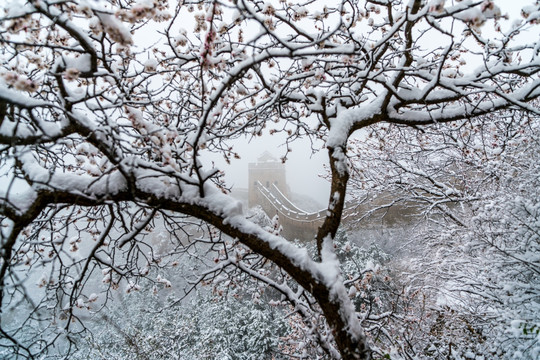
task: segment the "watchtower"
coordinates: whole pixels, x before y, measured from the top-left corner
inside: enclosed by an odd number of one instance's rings
[[[259,199],[260,193],[258,190],[258,183],[269,189],[274,184],[285,196],[289,196],[289,193],[286,181],[285,165],[274,157],[266,150],[257,160],[257,163],[248,163],[248,174],[249,188],[248,205],[251,207],[261,203]]]

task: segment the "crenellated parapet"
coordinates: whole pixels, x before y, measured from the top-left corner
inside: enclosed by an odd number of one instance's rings
[[[249,176],[248,205],[251,207],[260,205],[269,217],[278,216],[283,229],[283,234],[286,238],[307,241],[314,239],[318,228],[323,222],[326,215],[327,209],[316,211],[307,211],[294,204],[290,199],[290,192],[287,184],[284,164],[272,157],[270,153],[266,152],[258,158],[258,163],[249,163]],[[370,228],[384,226],[395,226],[402,223],[409,222],[416,217],[421,216],[418,205],[410,201],[403,201],[395,194],[386,193],[373,196],[367,196],[362,201],[348,202],[344,208],[343,223],[361,222],[363,228]]]
[[[326,209],[314,212],[310,212],[302,210],[294,204],[282,193],[278,187],[273,184],[266,188],[260,181],[253,186],[258,193],[258,203],[269,216],[278,215],[283,229],[283,235],[288,238],[296,238],[305,241],[313,239],[318,228],[322,223],[327,210]]]

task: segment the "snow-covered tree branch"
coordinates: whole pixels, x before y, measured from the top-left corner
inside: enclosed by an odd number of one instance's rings
[[[431,141],[429,125],[490,127],[499,114],[527,114],[537,121],[540,90],[540,50],[536,35],[540,9],[538,2],[523,8],[523,20],[510,23],[494,1],[308,1],[296,4],[279,1],[85,1],[7,1],[0,16],[0,159],[1,179],[0,344],[7,353],[31,358],[45,352],[70,353],[71,335],[84,330],[87,311],[105,310],[116,289],[125,284],[131,293],[145,277],[162,289],[175,282],[153,272],[175,265],[186,254],[208,266],[194,244],[223,252],[196,283],[215,280],[230,267],[274,288],[290,302],[305,322],[309,314],[323,314],[307,327],[329,358],[369,359],[372,355],[362,324],[368,322],[355,309],[334,248],[344,211],[350,178],[349,161],[351,138],[382,126],[405,126]],[[261,136],[266,132],[285,132],[288,144],[302,138],[323,139],[328,153],[331,187],[327,216],[315,239],[316,255],[249,219],[240,203],[230,196],[221,170],[210,161],[216,154],[229,162],[243,155],[234,151],[235,139]],[[451,215],[449,201],[472,201],[471,195],[419,166],[423,163],[392,157],[396,174],[411,174],[422,180],[409,184],[406,175],[394,182],[415,193],[422,203]],[[158,247],[153,229],[165,228],[170,243]],[[85,290],[97,275],[105,287],[99,295]],[[455,133],[442,131],[432,137],[459,144]],[[40,326],[43,336],[29,338],[21,328]],[[279,272],[265,275],[259,271],[267,260]],[[515,255],[515,261],[534,261]],[[24,314],[13,319],[13,311]],[[363,181],[353,174],[352,182]],[[454,223],[464,222],[454,215]]]

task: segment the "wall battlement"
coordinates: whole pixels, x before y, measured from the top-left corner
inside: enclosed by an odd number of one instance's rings
[[[250,163],[248,168],[249,176],[248,201],[248,207],[259,205],[271,219],[276,213],[283,228],[283,236],[290,239],[298,239],[304,241],[309,241],[314,239],[319,226],[323,223],[327,210],[325,209],[313,212],[303,210],[290,200],[290,191],[287,185],[285,167],[281,162],[272,157],[269,153],[265,152],[259,159],[257,163]],[[367,198],[359,203],[348,203],[344,211],[343,222],[348,223],[363,220],[363,227],[370,228],[384,226],[394,226],[400,223],[410,222],[414,218],[421,215],[417,205],[409,202],[396,202],[395,195],[389,194],[379,194],[375,197]]]
[[[256,205],[260,205],[270,218],[277,214],[283,229],[283,235],[288,238],[295,238],[306,241],[314,238],[315,234],[323,219],[326,210],[319,212],[308,212],[301,209],[289,200],[290,195],[290,191],[286,181],[285,165],[273,157],[267,151],[259,157],[257,162],[248,164],[248,179],[249,183],[248,196],[248,204],[251,208]]]

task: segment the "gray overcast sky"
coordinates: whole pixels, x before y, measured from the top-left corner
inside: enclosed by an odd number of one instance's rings
[[[324,173],[324,169],[323,164],[327,163],[327,154],[325,148],[312,156],[311,146],[309,140],[295,141],[290,147],[293,151],[288,154],[288,159],[286,163],[287,181],[292,191],[300,194],[309,195],[323,204],[327,203],[330,189],[329,183],[318,176]],[[232,161],[231,165],[227,165],[223,160],[216,160],[216,164],[221,168],[225,170],[227,183],[237,188],[247,188],[248,184],[248,163],[252,162],[256,162],[258,157],[265,151],[269,152],[278,159],[285,154],[284,140],[283,136],[275,135],[271,136],[267,134],[260,137],[255,137],[249,142],[246,140],[239,140],[234,146],[234,151],[240,154],[241,159]]]

